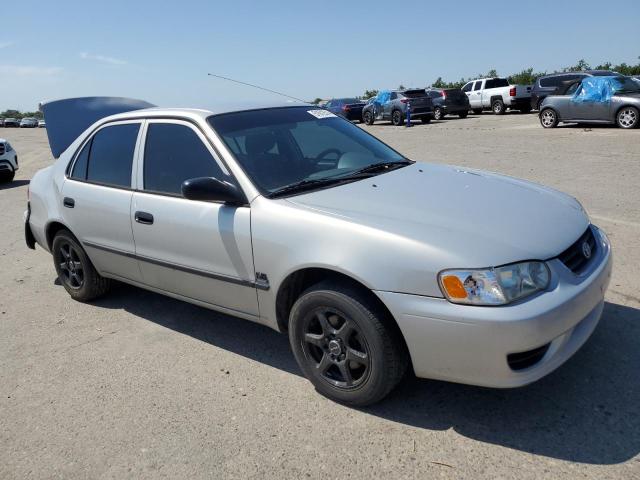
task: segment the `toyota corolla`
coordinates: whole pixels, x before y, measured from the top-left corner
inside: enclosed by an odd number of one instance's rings
[[[570,358],[593,332],[601,315],[612,266],[611,248],[606,234],[592,223],[577,199],[552,189],[498,174],[410,160],[362,129],[322,108],[300,104],[277,107],[215,111],[155,108],[144,101],[98,97],[50,102],[43,106],[54,164],[36,173],[31,182],[25,221],[26,244],[51,252],[57,275],[72,299],[87,302],[107,293],[113,279],[259,323],[288,334],[293,353],[302,371],[320,393],[345,404],[363,406],[383,399],[409,370],[421,377],[493,387],[518,387],[542,378]]]

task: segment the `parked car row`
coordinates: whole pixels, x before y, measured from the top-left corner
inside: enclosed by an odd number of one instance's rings
[[[19,120],[12,117],[6,118],[0,118],[0,127],[29,128],[45,128],[46,124],[43,119],[39,120],[35,118],[31,117],[26,117]]]
[[[447,115],[455,115],[466,119],[470,110],[477,114],[489,109],[499,115],[505,113],[507,109],[514,109],[527,113],[531,111],[531,85],[510,85],[506,78],[481,78],[469,82],[461,88],[442,88],[383,90],[366,102],[353,98],[331,99],[324,105],[328,110],[349,120],[360,121],[370,125],[378,121],[388,121],[397,126],[404,124],[408,115],[413,119],[428,123],[433,119],[441,120]]]

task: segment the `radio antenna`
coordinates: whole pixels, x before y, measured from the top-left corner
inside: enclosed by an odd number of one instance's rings
[[[255,88],[272,93],[292,99],[305,103],[310,103],[306,101],[274,90],[263,87],[249,83],[237,80],[216,74],[208,73],[208,76],[214,77],[236,83]]]

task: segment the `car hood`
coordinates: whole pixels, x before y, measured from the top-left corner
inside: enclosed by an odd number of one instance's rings
[[[384,174],[332,188],[291,197],[287,200],[299,207],[312,210],[380,231],[398,235],[419,243],[442,258],[443,268],[496,266],[517,261],[537,259],[545,260],[556,256],[577,240],[589,224],[588,217],[577,200],[570,196],[544,186],[502,175],[450,166],[418,163]]]

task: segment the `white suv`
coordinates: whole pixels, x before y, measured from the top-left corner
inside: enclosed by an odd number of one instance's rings
[[[18,168],[18,158],[15,151],[7,140],[0,138],[0,181],[12,181]]]

